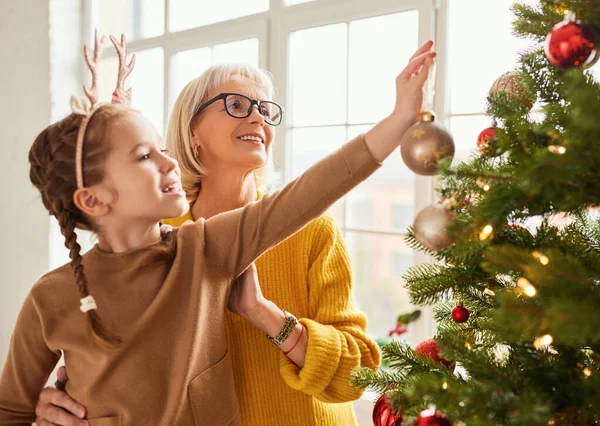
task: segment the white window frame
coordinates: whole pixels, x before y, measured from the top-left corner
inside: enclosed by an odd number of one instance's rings
[[[170,0],[165,0],[164,34],[151,38],[136,40],[128,40],[128,54],[152,48],[162,47],[164,51],[164,122],[166,127],[171,106],[177,94],[173,93],[171,74],[171,62],[174,54],[181,51],[252,38],[259,39],[260,53],[259,66],[269,70],[273,75],[278,89],[274,98],[284,106],[290,95],[288,85],[288,66],[289,34],[297,30],[412,10],[419,10],[419,45],[429,39],[436,39],[437,64],[435,108],[439,122],[443,122],[446,118],[445,89],[445,38],[435,34],[446,34],[446,0],[320,0],[286,7],[283,0],[270,0],[269,11],[177,32],[168,32]],[[277,142],[274,148],[274,163],[281,167],[286,183],[291,177],[291,150],[286,140],[289,123],[289,114],[277,131]],[[430,177],[416,176],[414,205],[416,213],[434,201],[434,179]],[[435,326],[431,307],[422,308],[422,317],[409,333],[415,342],[432,336]],[[89,43],[93,41],[94,16],[100,0],[83,1],[83,40]],[[366,232],[372,234],[403,235],[404,232],[381,232],[356,228],[348,229],[342,222],[341,231]],[[414,252],[413,265],[432,260],[419,252]],[[87,82],[88,71],[82,60],[81,81]],[[116,55],[112,49],[108,49],[103,56],[112,57]]]

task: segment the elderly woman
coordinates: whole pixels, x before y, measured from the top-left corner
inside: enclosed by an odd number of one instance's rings
[[[350,386],[350,372],[360,366],[376,369],[381,361],[377,344],[366,335],[366,316],[356,309],[352,297],[352,281],[350,260],[340,232],[332,216],[324,215],[287,240],[267,252],[256,261],[261,290],[265,298],[273,302],[273,308],[285,323],[293,323],[294,329],[290,337],[296,344],[285,353],[255,327],[237,315],[227,313],[228,342],[235,375],[235,384],[240,403],[242,423],[247,426],[284,425],[357,425],[351,401],[361,397],[362,391]],[[163,221],[177,227],[187,220],[210,217],[257,200],[266,188],[272,168],[272,150],[276,128],[282,121],[283,108],[272,101],[274,89],[270,76],[264,71],[247,65],[226,64],[211,67],[185,87],[175,103],[167,131],[167,147],[180,164],[183,186],[192,207],[186,216]],[[79,424],[86,410],[60,390],[48,388],[41,393],[38,409],[38,424]],[[433,43],[429,41],[419,49],[413,58],[430,51]],[[66,381],[65,371],[59,371],[60,381]],[[51,418],[60,420],[46,423]]]

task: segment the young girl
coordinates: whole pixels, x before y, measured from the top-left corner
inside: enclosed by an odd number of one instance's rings
[[[87,115],[72,114],[44,130],[36,139],[30,152],[31,180],[41,192],[45,207],[57,218],[71,252],[72,264],[49,272],[35,284],[24,303],[15,328],[7,360],[0,381],[0,425],[30,424],[35,418],[34,407],[38,395],[63,350],[70,377],[67,387],[69,394],[87,407],[89,424],[102,426],[119,425],[218,425],[241,424],[224,330],[224,318],[232,283],[261,253],[295,233],[377,169],[380,163],[398,147],[402,134],[417,118],[422,101],[422,90],[434,53],[429,42],[420,49],[396,80],[397,99],[394,111],[374,127],[317,164],[284,188],[242,208],[194,222],[161,237],[159,219],[183,215],[188,205],[181,187],[178,164],[159,149],[162,142],[153,126],[137,112],[120,105],[94,105]],[[286,342],[292,321],[288,315],[278,325],[263,319],[273,312],[273,305],[261,297],[240,298],[229,306],[289,349],[295,342]],[[95,230],[99,243],[81,257],[74,228]],[[242,280],[242,293],[255,280]],[[124,94],[121,77],[116,98]],[[96,53],[91,69],[99,61]],[[73,271],[78,293],[73,285]]]

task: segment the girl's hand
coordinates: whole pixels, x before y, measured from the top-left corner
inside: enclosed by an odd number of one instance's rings
[[[430,40],[425,43],[414,53],[406,67],[396,78],[396,100],[394,110],[391,115],[402,122],[409,120],[411,125],[417,121],[422,111],[425,93],[424,87],[437,52],[432,51],[433,41]]]
[[[247,319],[251,317],[263,307],[266,302],[266,300],[262,294],[255,264],[253,263],[233,282],[228,303],[228,307],[230,311]]]
[[[433,41],[428,41],[417,50],[405,68],[396,79],[396,100],[393,112],[365,133],[365,141],[374,159],[381,162],[387,158],[400,144],[402,137],[408,128],[418,120],[423,107],[424,93],[424,86],[429,74],[436,52],[432,51]]]

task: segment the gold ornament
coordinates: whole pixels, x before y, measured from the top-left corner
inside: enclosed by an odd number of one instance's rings
[[[532,108],[536,99],[527,89],[513,72],[507,72],[500,76],[493,84],[490,90],[489,95],[492,100],[496,101],[500,95],[504,94],[508,100],[517,99],[521,105],[523,105],[528,111]]]
[[[413,224],[413,230],[415,238],[421,245],[431,250],[438,251],[447,248],[453,242],[448,234],[447,229],[453,219],[453,214],[440,204],[433,204],[422,210],[416,217]]]
[[[422,113],[421,120],[413,125],[404,133],[401,142],[401,154],[404,162],[410,170],[419,175],[428,176],[434,175],[438,170],[440,159],[448,157],[453,158],[455,151],[455,147],[452,135],[448,132],[444,126],[434,121],[435,115],[430,111]]]

